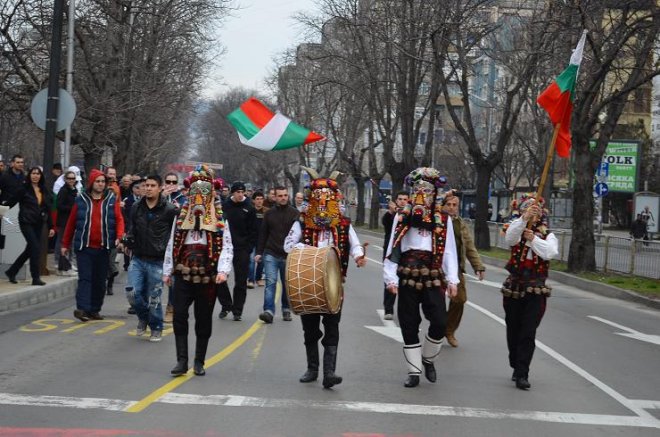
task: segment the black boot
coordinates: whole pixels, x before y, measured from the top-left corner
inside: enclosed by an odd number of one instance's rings
[[[109,295],[113,295],[114,293],[113,294],[114,275],[110,277],[107,280],[106,294]]]
[[[188,370],[188,340],[187,335],[176,335],[175,338],[176,349],[177,359],[177,364],[171,371],[172,376],[181,376],[185,374]]]
[[[323,368],[324,376],[322,384],[325,389],[330,388],[341,383],[343,379],[339,376],[334,373],[335,372],[337,353],[337,346],[324,346]]]
[[[305,345],[307,358],[307,369],[305,373],[300,377],[299,381],[302,383],[306,383],[316,381],[318,377],[319,357],[318,344],[314,343],[313,345]]]
[[[205,375],[205,370],[204,366],[205,362],[205,357],[207,349],[209,338],[196,338],[196,348],[194,362],[193,370],[195,375],[200,376]]]

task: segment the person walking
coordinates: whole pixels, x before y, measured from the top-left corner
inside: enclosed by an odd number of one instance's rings
[[[309,206],[301,220],[294,222],[285,240],[284,249],[288,254],[295,248],[310,246],[321,248],[331,246],[337,247],[339,254],[342,280],[345,280],[350,256],[359,268],[366,264],[365,252],[348,218],[341,213],[340,206],[342,198],[334,173],[328,178],[319,178],[317,173],[312,169],[304,168],[312,178],[309,188]],[[299,380],[302,384],[316,381],[318,377],[319,359],[318,343],[320,339],[324,349],[322,386],[327,389],[342,383],[343,378],[335,373],[339,338],[339,325],[341,318],[341,308],[337,313],[301,314],[307,362],[307,370]],[[319,328],[322,322],[324,331]]]
[[[218,299],[222,306],[219,317],[224,319],[231,310],[234,321],[241,321],[243,309],[246,299],[248,274],[250,253],[256,244],[258,230],[256,226],[256,212],[254,207],[250,204],[245,196],[245,183],[238,181],[231,185],[231,195],[223,204],[223,216],[229,224],[233,249],[233,268],[235,273],[234,280],[233,298],[225,281],[218,286]]]
[[[162,340],[163,321],[162,300],[163,278],[163,264],[166,250],[170,237],[172,226],[178,210],[161,195],[162,181],[160,175],[148,175],[145,181],[145,195],[131,208],[131,226],[124,239],[126,249],[133,253],[128,271],[128,282],[126,288],[127,299],[136,312],[138,320],[136,331],[137,336],[145,335],[147,325],[151,331],[150,342],[158,342]]]
[[[16,276],[25,263],[29,260],[32,285],[44,286],[45,282],[41,280],[40,261],[42,250],[47,250],[47,247],[42,247],[42,233],[46,224],[49,238],[55,235],[50,212],[53,201],[52,195],[45,185],[45,180],[42,170],[38,167],[32,167],[28,173],[28,177],[9,202],[7,206],[11,207],[19,202],[19,209],[18,220],[20,229],[26,241],[26,246],[24,250],[5,273],[11,283],[17,283]]]
[[[411,201],[395,218],[384,262],[384,283],[390,292],[398,295],[397,314],[404,343],[403,352],[408,368],[408,376],[403,386],[409,388],[418,386],[423,367],[426,379],[434,384],[437,378],[434,362],[440,352],[446,328],[446,315],[445,292],[451,297],[456,295],[458,281],[458,260],[452,223],[447,214],[441,212],[441,205],[444,194],[442,188],[446,181],[435,168],[421,167],[412,171],[404,180],[411,188]],[[419,330],[421,322],[420,306],[429,326],[422,345],[419,339]]]
[[[255,260],[256,254],[256,245],[250,255],[250,261],[248,273],[248,279],[247,288],[251,289],[255,287],[255,285],[262,286],[265,284],[263,279],[264,264]],[[263,192],[259,191],[253,192],[252,199],[256,214],[256,223],[255,225],[258,231],[259,237],[261,233],[261,229],[265,213],[270,209],[264,206],[264,202],[265,198]]]
[[[529,382],[529,371],[535,347],[535,335],[546,310],[547,300],[551,293],[551,288],[546,285],[549,269],[549,261],[558,256],[558,242],[556,237],[549,229],[548,211],[543,208],[543,199],[536,200],[534,195],[524,195],[516,204],[512,205],[512,221],[504,228],[506,244],[511,248],[510,257],[505,269],[510,273],[502,285],[503,305],[505,313],[507,344],[509,352],[509,364],[513,371],[511,379],[520,390],[527,390],[532,386]]]
[[[4,171],[0,177],[0,204],[7,207],[19,194],[19,192],[23,190],[23,184],[26,178],[24,171],[24,160],[23,156],[18,154],[13,156],[10,162],[10,168]],[[11,204],[15,205],[16,201]]]
[[[78,190],[76,187],[77,180],[76,175],[73,171],[67,171],[64,175],[64,185],[59,190],[57,194],[57,218],[56,222],[57,232],[57,238],[55,248],[55,253],[59,254],[58,267],[58,275],[62,276],[74,274],[72,263],[72,254],[70,253],[68,257],[62,257],[61,252],[62,242],[64,231],[76,198],[78,194]]]
[[[451,217],[456,245],[459,267],[459,281],[457,295],[450,299],[449,308],[447,313],[446,338],[448,343],[453,347],[458,347],[458,342],[455,336],[455,333],[459,326],[461,321],[465,303],[467,300],[465,274],[465,262],[467,258],[479,280],[482,281],[485,276],[485,267],[482,262],[473,240],[468,226],[459,215],[459,198],[454,190],[450,190],[444,198],[443,205],[443,211]]]
[[[259,236],[259,240],[256,250],[255,261],[264,266],[266,281],[264,296],[263,313],[258,317],[266,323],[272,323],[275,313],[275,298],[278,275],[281,283],[281,307],[284,321],[292,320],[286,289],[286,265],[287,253],[284,249],[284,241],[289,231],[300,215],[297,209],[289,204],[289,195],[286,187],[279,186],[275,188],[276,205],[265,213]]]
[[[383,249],[383,260],[384,260],[393,225],[394,219],[398,211],[403,209],[408,204],[409,198],[407,191],[401,191],[396,194],[395,202],[390,201],[388,205],[388,211],[385,212],[381,220],[383,226],[385,231]],[[396,294],[393,294],[384,287],[383,294],[384,316],[384,320],[393,320],[394,310],[394,305],[396,301]]]
[[[106,176],[99,169],[92,169],[89,174],[87,188],[77,196],[66,225],[62,245],[61,254],[66,257],[71,247],[75,251],[78,267],[78,284],[76,292],[76,309],[73,316],[85,323],[89,319],[102,320],[101,311],[106,291],[106,283],[110,249],[118,245],[124,233],[124,223],[119,200],[115,195],[113,191],[106,188]]]
[[[118,251],[116,247],[110,250],[109,259],[108,275],[106,285],[106,295],[114,295],[113,288],[115,278],[118,276],[119,272],[117,265],[116,259]],[[106,181],[106,188],[113,191],[117,199],[121,199],[121,190],[117,180],[117,170],[113,167],[108,167],[105,169]]]
[[[206,165],[199,165],[183,183],[189,188],[187,201],[181,208],[167,246],[163,268],[163,280],[166,285],[174,285],[174,319],[173,324],[176,347],[177,363],[170,373],[174,377],[184,375],[188,370],[188,322],[190,305],[194,305],[196,344],[193,368],[194,375],[203,376],[206,372],[204,366],[208,344],[212,331],[212,315],[216,297],[216,286],[225,282],[232,266],[232,243],[229,225],[224,221],[221,202],[215,200],[216,192],[222,185],[221,180],[214,180],[214,171]],[[172,282],[173,274],[177,279]]]

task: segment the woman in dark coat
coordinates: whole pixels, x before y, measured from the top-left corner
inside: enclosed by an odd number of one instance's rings
[[[29,171],[23,185],[19,191],[17,197],[12,200],[10,207],[19,202],[20,207],[18,218],[20,229],[26,241],[25,249],[6,272],[7,276],[12,283],[17,283],[16,275],[29,258],[32,280],[32,285],[45,285],[40,276],[40,270],[41,238],[44,225],[48,224],[49,238],[55,234],[50,213],[50,209],[53,203],[53,197],[51,193],[46,187],[42,170],[38,167],[33,167]]]

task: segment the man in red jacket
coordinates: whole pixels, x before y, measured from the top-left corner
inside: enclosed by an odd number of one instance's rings
[[[120,206],[120,201],[112,190],[108,190],[106,186],[106,176],[100,171],[93,168],[90,172],[87,187],[76,199],[66,226],[62,243],[62,255],[67,256],[68,252],[73,245],[78,263],[78,285],[76,293],[76,309],[73,316],[84,322],[91,320],[102,320],[100,313],[106,290],[106,281],[108,270],[110,250],[116,247],[124,233],[124,222]]]

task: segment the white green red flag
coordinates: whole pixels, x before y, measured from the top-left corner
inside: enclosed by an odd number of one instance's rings
[[[561,157],[567,158],[570,154],[571,142],[571,135],[570,131],[571,123],[571,119],[576,82],[580,64],[582,59],[584,46],[586,37],[586,29],[582,35],[570,59],[568,67],[541,93],[537,99],[538,104],[547,112],[555,128],[559,122],[560,124],[556,144],[557,154]]]
[[[276,150],[281,150],[298,147],[325,139],[324,137],[295,123],[285,116],[278,112],[273,114],[262,102],[252,96],[237,109],[228,115],[229,122],[236,128],[241,144],[267,151]]]

